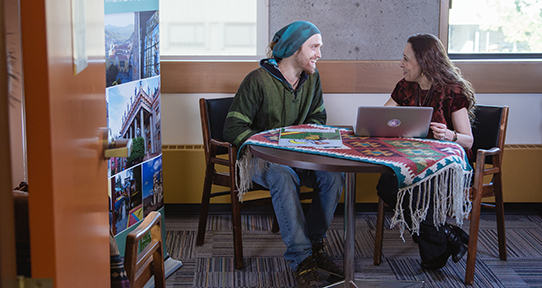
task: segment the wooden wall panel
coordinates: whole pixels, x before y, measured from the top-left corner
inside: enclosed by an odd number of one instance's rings
[[[357,63],[356,78],[356,90],[352,92],[344,92],[347,93],[391,93],[397,82],[403,77],[401,69],[398,61],[366,61]],[[326,91],[325,91],[327,93],[331,93]]]
[[[345,65],[340,61],[332,61],[328,62],[320,61],[317,64],[317,68],[321,74],[322,88],[325,91],[333,91],[337,93],[346,93],[349,91],[355,90],[356,84],[357,67],[354,65]]]
[[[486,61],[482,62],[464,61],[455,61],[454,63],[460,68],[464,76],[471,81],[477,93],[542,93],[542,61]]]
[[[239,85],[247,74],[259,66],[258,62],[197,62],[161,61],[161,78],[162,84],[161,89],[162,93],[234,93],[238,90]]]
[[[235,93],[240,83],[248,73],[259,66],[258,62],[206,62],[184,61],[162,61],[161,65],[162,93]],[[322,76],[322,86],[325,93],[390,93],[402,76],[398,61],[322,61],[318,62],[317,66]],[[477,93],[542,93],[542,61],[455,61],[454,63],[461,69],[464,76],[472,82]]]

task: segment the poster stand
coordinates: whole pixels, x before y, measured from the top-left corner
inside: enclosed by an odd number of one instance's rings
[[[110,223],[121,256],[124,257],[127,234],[134,230],[152,210],[161,213],[163,224],[165,218],[164,211],[162,170],[161,121],[160,53],[159,0],[126,0],[120,1],[104,0],[104,26],[105,32],[106,82],[107,121],[111,139],[130,139],[132,144],[128,158],[112,157],[109,161],[109,173]],[[162,225],[165,276],[168,277],[183,265],[181,261],[171,258],[167,251],[165,225]],[[147,244],[145,238],[139,242],[140,250]],[[145,287],[154,287],[154,278],[151,279]]]
[[[165,276],[166,278],[172,274],[182,266],[182,262],[171,258],[168,258],[164,260]],[[154,288],[154,276],[151,277],[151,278],[144,287],[145,288]]]

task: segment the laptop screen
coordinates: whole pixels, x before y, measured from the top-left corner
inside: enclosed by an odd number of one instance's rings
[[[382,137],[410,137],[423,138],[427,136],[429,130],[433,109],[432,107],[400,106],[358,106],[357,119],[354,128],[355,134],[359,136]]]

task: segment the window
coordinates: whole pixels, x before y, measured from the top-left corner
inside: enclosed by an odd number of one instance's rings
[[[449,12],[449,26],[448,51],[451,58],[542,58],[542,0],[451,0],[451,8]]]
[[[268,43],[268,5],[266,0],[160,0],[160,6],[161,60],[243,60],[260,59],[265,56],[265,50]]]

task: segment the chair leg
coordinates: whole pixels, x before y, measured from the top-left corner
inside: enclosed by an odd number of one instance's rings
[[[164,246],[160,245],[159,250],[153,253],[153,260],[154,280],[155,288],[164,288],[166,287],[165,280],[165,272],[163,252],[163,247]]]
[[[502,189],[501,173],[495,174],[493,183],[494,187],[495,203],[497,223],[498,238],[499,248],[499,256],[501,260],[507,260],[506,245],[506,241],[504,219],[504,207]]]
[[[278,221],[275,213],[273,213],[273,217],[272,230],[271,228],[272,233],[278,233],[280,229],[279,228]]]
[[[212,182],[212,176],[212,172],[206,172],[206,173],[203,191],[202,196],[202,200],[201,204],[199,221],[198,226],[198,231],[196,241],[196,245],[199,246],[203,245],[205,236],[207,219],[208,217],[209,206]]]
[[[242,236],[241,215],[240,208],[240,204],[238,201],[237,195],[232,187],[231,192],[232,221],[233,229],[234,254],[234,262],[235,268],[239,270],[243,269],[243,259]]]
[[[380,265],[381,263],[381,258],[383,243],[383,237],[385,214],[385,210],[384,201],[380,198],[379,198],[377,214],[377,219],[375,237],[375,244],[374,257],[373,261],[374,265]]]
[[[478,238],[479,226],[481,207],[481,193],[482,187],[480,184],[479,189],[474,190],[475,198],[472,204],[472,207],[470,223],[469,240],[468,249],[466,270],[465,279],[465,284],[473,284],[474,276],[475,272],[475,268],[477,249]]]

